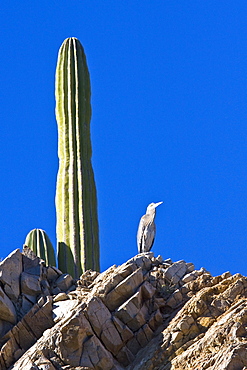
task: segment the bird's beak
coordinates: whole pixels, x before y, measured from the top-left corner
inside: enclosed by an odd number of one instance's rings
[[[161,202],[155,203],[155,208],[164,202],[162,200]]]

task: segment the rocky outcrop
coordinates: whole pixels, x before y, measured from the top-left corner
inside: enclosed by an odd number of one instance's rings
[[[212,277],[203,275],[188,286],[190,299],[182,308],[156,339],[151,342],[145,352],[139,352],[137,357],[129,369],[136,369],[193,370],[198,369],[219,370],[241,370],[247,368],[247,279],[239,274],[232,276],[228,273],[216,277]]]
[[[135,256],[121,266],[113,266],[101,274],[93,271],[86,271],[77,282],[70,275],[64,274],[54,267],[46,267],[37,256],[24,255],[17,249],[0,264],[0,349],[0,369],[30,370],[35,369],[131,369],[184,369],[237,370],[247,367],[246,347],[247,343],[247,315],[246,311],[247,279],[239,274],[232,276],[229,272],[214,278],[204,269],[196,270],[193,264],[182,260],[173,263],[170,259],[165,260],[159,255],[156,259],[151,252]],[[14,269],[12,264],[18,264]]]

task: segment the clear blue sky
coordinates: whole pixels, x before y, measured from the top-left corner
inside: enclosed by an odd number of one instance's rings
[[[58,165],[57,150],[57,128],[55,119],[54,78],[58,49],[66,37],[78,37],[84,47],[91,76],[93,113],[91,127],[94,171],[97,185],[102,271],[114,264],[121,264],[137,253],[136,235],[139,219],[150,202],[165,201],[157,210],[157,234],[153,250],[156,255],[195,263],[197,268],[203,266],[215,275],[228,270],[247,275],[247,125],[247,1],[145,1],[88,0],[52,1],[2,1],[0,16],[0,77],[0,118],[1,122],[0,143],[0,222],[1,236],[0,257],[5,258],[12,250],[22,247],[26,234],[33,228],[44,228],[55,246],[56,242],[55,226],[56,222],[54,199]]]

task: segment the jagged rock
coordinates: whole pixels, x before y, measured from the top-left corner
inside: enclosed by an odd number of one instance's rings
[[[194,272],[190,272],[183,277],[182,279],[182,283],[184,284],[196,279],[199,275],[197,271],[192,271]]]
[[[61,274],[62,276],[62,272],[58,269],[54,267],[50,266],[48,266],[46,272],[48,282],[52,282],[56,280]]]
[[[112,266],[104,272],[97,276],[92,287],[92,294],[99,296],[99,294],[102,298],[104,300],[106,296],[108,296],[109,291],[110,292],[125,279],[129,277],[131,274],[137,270],[137,266],[133,261],[131,262],[127,262],[124,264],[118,267],[115,265]],[[110,297],[108,297],[108,301],[110,301]],[[129,279],[125,280],[129,282]],[[100,284],[103,283],[102,285]]]
[[[21,307],[21,313],[23,317],[32,307],[36,301],[36,296],[27,295],[23,294],[22,296]],[[30,298],[32,297],[33,299]]]
[[[16,249],[6,258],[1,262],[0,263],[0,282],[3,284],[4,290],[10,299],[16,302],[20,293],[20,286],[16,283],[19,281],[20,275],[22,271],[22,257],[23,257],[19,249]]]
[[[136,338],[141,347],[145,347],[153,337],[153,332],[151,328],[150,328],[148,324],[144,324],[138,331],[136,334]]]
[[[117,353],[116,357],[117,361],[123,365],[125,367],[126,365],[127,367],[129,363],[133,362],[135,357],[134,356],[130,350],[125,346]]]
[[[40,281],[40,285],[42,293],[43,296],[47,296],[51,294],[51,288],[49,282],[45,279],[44,278]],[[42,277],[44,277],[44,274],[42,274]]]
[[[6,294],[3,291],[0,286],[0,319],[12,323],[10,324],[15,324],[17,320],[16,312],[13,304]]]
[[[35,275],[24,272],[21,275],[21,290],[23,294],[33,295],[36,296],[40,294],[41,292],[40,280],[40,276],[39,275]]]
[[[56,296],[57,295],[61,293],[61,289],[58,287],[56,287],[51,290],[52,295]]]
[[[105,302],[106,306],[108,307],[110,311],[113,311],[127,299],[133,295],[136,291],[136,289],[140,286],[143,281],[143,275],[141,267],[140,267],[122,281],[111,291],[110,291],[106,297]]]
[[[56,296],[55,297],[53,301],[55,302],[62,301],[69,299],[68,295],[67,294],[63,292],[64,293],[60,293]]]
[[[64,370],[107,369],[116,370],[126,368],[152,370],[156,369],[169,370],[237,370],[247,368],[247,316],[246,312],[247,298],[247,279],[239,274],[232,276],[229,272],[213,278],[205,269],[195,270],[194,265],[182,260],[174,263],[169,259],[165,260],[160,256],[155,258],[152,252],[139,254],[120,266],[113,266],[101,274],[91,271],[85,272],[77,282],[67,275],[52,267],[45,267],[34,255],[31,260],[27,255],[23,256],[20,290],[17,298],[13,296],[13,312],[18,321],[16,324],[0,319],[0,370],[59,369]],[[8,298],[4,291],[6,287],[12,291],[12,286],[2,282],[2,293]],[[39,286],[39,290],[30,288],[35,281]],[[42,298],[36,303],[37,291]]]
[[[56,283],[56,285],[60,290],[61,291],[66,292],[73,284],[73,278],[68,274],[62,274],[62,275],[58,277],[55,283]]]
[[[25,270],[24,271],[29,274],[32,275],[38,276],[38,277],[42,275],[42,271],[43,267],[41,263],[38,263],[36,266],[36,262],[39,262],[38,259],[34,259],[36,260],[33,260],[35,264],[35,265],[29,268],[25,268]]]
[[[28,259],[35,260],[37,257],[33,251],[26,245],[24,243],[22,253],[23,255],[28,257]]]
[[[115,316],[113,316],[112,319],[114,324],[120,335],[121,339],[123,343],[124,344],[130,340],[134,335],[132,331],[129,329],[127,325],[126,325],[120,320]]]
[[[140,351],[134,362],[128,369],[146,369],[185,370],[199,369],[222,370],[231,370],[243,369],[247,364],[246,345],[247,347],[247,317],[246,313],[247,279],[238,274],[224,279],[223,279],[216,284],[205,288],[198,291],[181,309],[158,338],[149,344],[149,348],[144,352]],[[226,300],[227,304],[213,307],[211,302],[215,302],[217,296],[218,301]]]
[[[50,297],[47,297],[46,301],[44,298],[40,299],[38,303],[34,305],[30,311],[25,315],[21,321],[8,332],[5,336],[0,339],[0,345],[1,349],[0,358],[0,369],[7,369],[27,350],[40,338],[45,330],[50,327],[54,324],[52,317],[52,302]]]
[[[114,366],[115,361],[111,354],[104,348],[99,339],[95,336],[92,328],[85,316],[80,306],[79,305],[77,312],[72,311],[68,312],[66,319],[59,321],[55,326],[50,329],[45,331],[43,335],[31,349],[27,353],[28,358],[31,363],[36,365],[39,360],[40,356],[43,356],[50,361],[50,359],[55,369],[62,365],[69,365],[71,370],[76,366],[103,369],[121,369],[120,366]],[[27,357],[23,357],[15,363],[12,369],[27,369],[26,365]],[[52,354],[52,359],[46,358]],[[48,347],[50,351],[46,351]]]
[[[142,311],[140,309],[135,303],[137,301],[135,297],[140,296],[139,292],[138,292],[131,298],[117,309],[115,314],[117,318],[118,318],[128,326],[131,330],[135,332],[136,331],[147,322],[144,316]]]
[[[151,260],[154,256],[153,252],[148,252],[144,253],[141,253],[127,261],[127,264],[129,264],[136,263],[134,264],[138,267],[140,267],[144,270],[150,270],[152,266],[152,262]],[[161,261],[157,260],[158,263],[161,263],[159,262]],[[162,257],[160,256],[158,257],[162,259]]]
[[[137,340],[136,336],[135,336],[127,342],[127,348],[130,350],[133,355],[136,355],[141,348],[141,346],[139,342]]]
[[[12,328],[14,324],[12,324],[9,322],[4,320],[0,320],[0,338],[2,338],[6,332],[7,332],[12,329]]]
[[[181,260],[172,264],[172,265],[168,267],[165,273],[166,278],[173,284],[177,284],[182,277],[186,274],[187,268],[185,261]]]
[[[27,256],[29,255],[22,255],[23,265],[23,271],[29,271],[31,269],[35,269],[38,265],[38,269],[40,265],[40,258],[36,256],[32,253],[32,256],[30,257]]]
[[[146,299],[150,299],[155,295],[156,291],[154,287],[147,281],[143,281],[145,282],[141,285],[141,294],[142,298]]]
[[[91,286],[91,285],[95,279],[99,274],[99,272],[90,270],[86,270],[80,277],[80,278],[77,283],[79,287],[86,287],[86,288]]]
[[[175,308],[180,304],[183,302],[183,296],[179,289],[177,289],[170,297],[166,302],[166,305],[170,306],[171,308]]]
[[[36,365],[39,370],[56,370],[52,363],[45,357],[43,356],[41,356],[36,362],[35,364],[32,364],[32,368],[33,367]]]
[[[195,267],[193,263],[189,262],[190,263],[186,263],[187,269],[187,273],[190,273],[195,270]]]
[[[90,301],[87,307],[86,312],[87,319],[89,320],[97,336],[100,336],[102,332],[102,323],[104,323],[111,319],[111,313],[103,303],[98,297],[93,297]]]
[[[156,309],[158,310],[156,311],[150,316],[149,323],[150,328],[155,332],[159,327],[162,327],[163,319],[163,317],[161,313],[160,309]]]
[[[78,301],[74,300],[70,300],[56,301],[55,299],[55,301],[52,308],[52,316],[55,323],[56,323],[60,321],[65,318],[68,312],[71,312],[76,309],[77,304],[78,306]],[[83,308],[86,307],[86,303],[83,307]],[[81,305],[80,308],[82,308]]]

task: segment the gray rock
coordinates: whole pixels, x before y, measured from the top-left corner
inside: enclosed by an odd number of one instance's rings
[[[35,295],[36,296],[41,293],[40,280],[39,276],[33,275],[31,275],[25,272],[24,271],[21,275],[21,290],[23,294]]]
[[[203,270],[187,272],[194,267],[180,260],[172,265],[168,263],[159,266],[157,259],[153,259],[152,267],[160,266],[147,273],[145,263],[138,269],[134,259],[130,264],[112,267],[92,280],[89,274],[84,274],[81,286],[70,285],[75,291],[68,294],[63,293],[57,297],[43,297],[44,291],[54,288],[61,292],[60,288],[55,286],[59,276],[53,269],[50,274],[57,277],[47,283],[47,268],[42,269],[42,276],[28,273],[37,271],[38,265],[31,267],[26,258],[26,269],[24,273],[37,281],[41,278],[42,290],[41,298],[15,326],[9,322],[0,319],[0,370],[31,370],[78,369],[119,370],[125,368],[131,369],[172,368],[181,369],[189,365],[195,368],[203,364],[207,369],[210,363],[217,369],[235,369],[247,367],[246,346],[246,307],[247,285],[246,278],[238,274],[232,277],[229,273],[213,278]],[[18,309],[18,317],[27,302],[33,304],[38,296],[23,293],[15,305]],[[186,283],[179,288],[182,283],[199,273],[203,274],[195,283]],[[11,286],[5,283],[2,287],[2,302],[6,296],[4,289]],[[141,264],[147,255],[137,256]],[[89,288],[88,283],[93,281],[93,286]],[[64,283],[64,275],[59,279]],[[24,298],[21,306],[21,297]]]
[[[61,274],[62,276],[62,272],[58,269],[55,267],[48,266],[47,269],[47,273],[46,271],[47,276],[47,280],[50,282],[52,282],[56,280]]]
[[[131,264],[135,263],[138,268],[140,267],[146,269],[146,270],[150,270],[152,266],[152,263],[150,258],[153,257],[153,253],[151,251],[152,255],[141,253],[143,254],[137,254],[139,255],[132,257],[129,261],[128,259],[127,264]]]
[[[107,348],[115,357],[123,345],[120,335],[112,321],[111,314],[110,312],[100,299],[95,296],[90,302],[87,308],[87,318],[98,337],[100,338],[106,348]]]
[[[67,300],[69,299],[62,301],[55,301],[52,308],[52,313],[54,322],[56,323],[61,320],[78,305],[78,302],[75,300]]]
[[[91,301],[90,301],[86,310],[86,316],[92,327],[97,336],[99,337],[102,331],[102,323],[104,323],[109,320],[111,320],[111,314],[109,310],[108,309],[98,297],[93,297]]]
[[[145,347],[152,338],[153,336],[153,332],[149,326],[150,325],[146,324],[141,327],[136,334],[136,338],[141,347]]]
[[[115,313],[115,316],[125,324],[134,332],[140,329],[146,322],[146,320],[142,310],[139,309],[136,304],[136,294],[134,297],[130,299],[118,308]]]
[[[70,285],[72,286],[66,291],[67,294],[72,292],[76,290],[76,285],[72,284],[74,285]]]
[[[2,320],[0,320],[0,338],[2,338],[5,334],[6,333],[11,329],[12,329],[13,326],[14,325],[9,322]]]
[[[0,282],[4,285],[4,289],[8,295],[9,298],[15,302],[18,300],[18,297],[20,293],[19,279],[22,271],[22,255],[19,249],[17,249],[14,251],[0,263]],[[5,288],[6,285],[6,290]]]
[[[56,370],[52,363],[44,356],[41,356],[35,363],[35,364],[39,370]]]
[[[53,288],[51,291],[52,295],[59,295],[57,294],[61,293],[61,289],[57,287]]]
[[[26,314],[32,307],[34,303],[31,301],[26,297],[25,296],[24,294],[22,297],[22,315]]]
[[[112,311],[116,309],[116,307],[118,307],[135,293],[138,287],[142,284],[143,280],[143,275],[142,270],[143,269],[139,268],[136,270],[130,275],[125,279],[118,284],[113,290],[109,292],[104,300],[105,305]]]
[[[130,340],[133,336],[134,335],[132,331],[127,327],[129,326],[126,325],[120,320],[115,316],[112,317],[113,322],[121,337],[124,343],[125,343]]]
[[[163,317],[160,310],[158,308],[158,310],[154,312],[151,316],[149,320],[149,324],[150,328],[154,331],[159,327],[160,327],[163,322]]]
[[[182,280],[182,283],[187,283],[194,280],[198,277],[198,275],[197,271],[192,271],[194,272],[191,272],[185,275]]]
[[[27,269],[25,269],[25,272],[32,275],[41,276],[42,274],[42,268],[43,268],[41,264],[38,264],[38,265],[31,267]]]
[[[1,288],[0,289],[0,319],[12,323],[10,324],[15,324],[17,319],[16,312],[13,304],[11,301]]]
[[[37,301],[37,297],[32,295],[26,294],[22,294],[22,299],[24,295],[25,299],[29,300],[32,304],[35,304]]]
[[[163,263],[171,265],[172,264],[174,263],[172,262],[171,258],[169,258],[165,260],[164,259]]]
[[[180,290],[177,289],[171,296],[167,301],[166,304],[172,308],[174,308],[178,306],[183,300],[183,297],[180,291]]]
[[[141,294],[142,296],[145,300],[150,299],[153,297],[156,292],[156,290],[148,281],[144,281],[144,282],[141,286]]]
[[[68,295],[66,293],[62,292],[63,293],[59,293],[53,300],[53,302],[57,302],[67,300],[69,299]]]
[[[73,278],[68,274],[62,274],[56,281],[55,283],[58,288],[63,292],[66,292],[73,284]]]
[[[199,271],[198,269],[197,272],[198,276],[200,276],[205,273],[211,274],[203,267],[201,267]]]
[[[134,361],[135,357],[129,349],[125,346],[117,353],[116,358],[120,363],[126,367],[132,362]]]
[[[16,282],[14,286],[10,286],[7,284],[5,284],[3,290],[4,288],[4,291],[10,299],[11,301],[16,303],[18,300],[15,293],[13,293],[18,291],[16,290],[19,289],[19,280],[18,283]],[[15,286],[16,285],[18,285],[18,288]],[[20,291],[19,294],[21,293]]]
[[[167,268],[165,275],[166,278],[173,284],[177,284],[179,281],[185,274],[187,270],[187,267],[185,261],[181,260],[172,264],[171,266]]]
[[[47,280],[43,279],[40,282],[40,284],[42,292],[43,295],[46,296],[50,295],[50,286]]]
[[[133,337],[129,342],[128,340],[127,347],[131,352],[134,355],[136,355],[138,351],[139,351],[141,347],[139,343],[136,338],[137,337]]]
[[[33,259],[30,258],[25,255],[22,255],[23,265],[23,271],[27,271],[28,270],[36,267],[40,265],[40,258],[38,257],[36,257]]]
[[[1,349],[0,354],[0,369],[7,369],[26,351],[41,337],[45,330],[53,326],[54,324],[52,317],[52,301],[50,296],[45,299],[43,298],[39,300],[39,302],[33,306],[31,310],[26,314],[10,332],[8,332],[2,340],[4,344]],[[29,368],[25,359],[25,364],[23,370],[32,369]],[[20,369],[17,364],[16,369]],[[39,359],[40,355],[39,353],[38,357]]]
[[[189,273],[195,270],[195,267],[193,263],[186,263],[187,269],[187,273]]]

